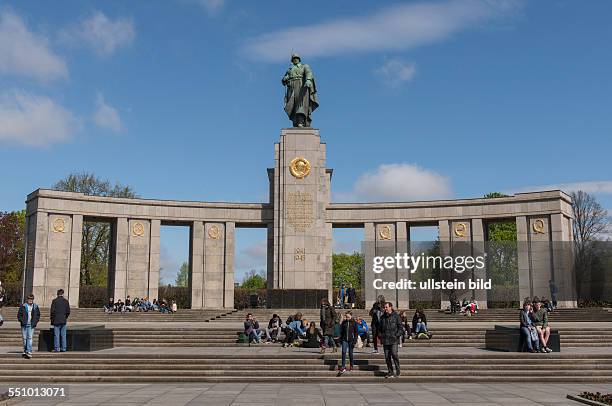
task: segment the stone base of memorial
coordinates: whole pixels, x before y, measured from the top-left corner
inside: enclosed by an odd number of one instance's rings
[[[113,334],[112,330],[106,328],[102,325],[89,325],[71,326],[69,325],[66,332],[67,351],[96,351],[106,349],[113,348]],[[38,346],[38,351],[52,351],[54,344],[54,335],[53,328],[46,330],[41,330],[39,337]]]
[[[321,299],[328,299],[328,290],[324,289],[269,289],[266,303],[268,308],[278,308],[293,309],[308,308],[312,309],[320,307]]]
[[[494,330],[486,330],[485,337],[485,346],[487,350],[514,352],[521,352],[528,351],[527,346],[521,334],[520,327],[516,326],[511,326],[495,325]],[[560,337],[557,329],[551,329],[551,335],[547,346],[555,352],[560,352]]]

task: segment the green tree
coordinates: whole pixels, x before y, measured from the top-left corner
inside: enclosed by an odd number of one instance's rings
[[[189,266],[187,262],[183,262],[176,277],[175,282],[175,286],[180,287],[186,287],[188,286],[189,270]]]
[[[105,286],[107,281],[110,241],[110,223],[85,221],[83,225],[81,261],[81,284],[92,285]],[[53,187],[56,190],[81,193],[92,196],[132,198],[138,197],[131,187],[117,183],[113,185],[107,180],[100,179],[92,173],[71,173],[65,178],[55,183]]]
[[[359,289],[361,286],[361,275],[364,271],[364,258],[362,254],[358,252],[353,252],[352,254],[342,253],[334,253],[332,256],[332,282],[334,287],[340,286],[342,283],[347,284],[351,284],[355,289]]]
[[[487,224],[487,276],[492,280],[492,291],[490,295],[489,300],[493,306],[513,304],[519,294],[518,289],[519,278],[518,275],[518,262],[517,229],[515,220],[507,220]],[[496,198],[507,197],[507,195],[497,192],[485,194],[484,198]]]
[[[266,288],[266,280],[265,275],[263,271],[257,271],[254,269],[252,269],[244,276],[243,281],[240,288],[253,289],[262,289]]]
[[[25,231],[25,210],[13,212],[0,212],[0,281],[7,282],[19,282],[21,279],[24,265],[25,255],[24,239]]]

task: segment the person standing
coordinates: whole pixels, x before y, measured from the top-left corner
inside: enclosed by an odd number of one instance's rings
[[[346,298],[346,287],[344,283],[342,283],[339,290],[339,298],[340,306],[343,310],[345,308]]]
[[[357,342],[358,333],[357,328],[357,324],[352,317],[352,313],[350,310],[345,313],[340,329],[340,337],[342,352],[342,363],[339,370],[340,374],[346,372],[346,356],[347,350],[349,355],[349,372],[353,370],[354,362],[354,354],[353,356],[354,347]]]
[[[354,308],[356,297],[356,292],[352,285],[353,284],[349,284],[347,291],[347,293],[348,305],[350,309]]]
[[[328,346],[332,348],[332,352],[336,352],[336,347],[334,339],[334,328],[335,324],[336,312],[333,307],[327,299],[321,299],[320,318],[320,325],[323,331],[324,340],[323,345],[321,348],[321,353],[324,353]]]
[[[372,318],[371,325],[372,336],[373,344],[374,348],[372,352],[374,354],[378,354],[378,341],[380,337],[380,319],[383,313],[383,308],[385,301],[384,295],[379,295],[376,302],[373,305],[369,313]]]
[[[57,297],[51,302],[50,316],[50,320],[54,330],[54,348],[53,352],[66,352],[67,348],[66,337],[67,320],[70,314],[70,306],[68,300],[63,297],[64,293],[64,289],[59,289],[57,292]]]
[[[35,329],[40,319],[40,311],[38,305],[34,303],[34,295],[30,294],[27,298],[25,303],[21,305],[18,311],[18,320],[21,325],[23,341],[23,357],[30,359],[32,356],[32,342]]]
[[[2,314],[2,308],[4,305],[6,301],[6,295],[4,287],[3,288],[0,280],[0,326],[2,326],[4,321]]]
[[[400,376],[400,364],[398,354],[398,346],[399,340],[402,334],[402,326],[400,318],[397,312],[394,311],[392,303],[386,302],[384,306],[384,312],[381,318],[380,325],[380,331],[388,372],[385,378],[392,378]]]

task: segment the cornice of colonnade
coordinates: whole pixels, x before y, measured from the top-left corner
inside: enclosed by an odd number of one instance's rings
[[[78,214],[90,217],[102,217],[113,218],[122,217],[152,219],[158,219],[164,221],[226,221],[249,224],[266,224],[272,222],[272,205],[268,203],[207,202],[153,199],[135,198],[125,198],[90,196],[82,193],[68,192],[46,189],[37,189],[28,195],[26,201],[28,216],[38,211],[62,214]]]
[[[349,203],[332,203],[328,206],[326,222],[331,223],[347,224],[356,223],[405,221],[432,222],[440,220],[466,219],[470,218],[493,219],[512,218],[520,216],[531,216],[560,214],[573,219],[572,204],[571,196],[560,190],[544,191],[521,193],[506,197],[494,198],[483,198],[403,202]]]

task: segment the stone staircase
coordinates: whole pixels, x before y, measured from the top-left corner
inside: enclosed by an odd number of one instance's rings
[[[69,321],[74,322],[102,323],[113,322],[125,322],[129,323],[136,322],[207,322],[225,317],[236,311],[229,309],[181,309],[175,313],[160,313],[155,311],[141,312],[105,313],[103,309],[87,308],[72,308]],[[6,307],[1,310],[6,321],[16,320],[18,309],[17,307]],[[50,308],[41,308],[41,322],[49,322]]]
[[[266,354],[243,354],[197,355],[152,353],[148,354],[78,353],[53,354],[49,353],[37,353],[31,360],[24,360],[17,354],[0,354],[0,381],[7,383],[37,382],[42,383],[88,383],[92,382],[121,383],[250,382],[318,383],[363,382],[384,382],[382,376],[386,370],[383,356],[366,354],[356,356],[356,370],[336,378],[339,354],[328,355],[294,352],[288,349],[286,353]],[[460,382],[464,383],[495,382],[583,382],[587,383],[612,382],[612,354],[565,354],[561,353],[543,354],[505,353],[457,354],[459,355],[406,353],[401,354],[402,376],[391,382]]]
[[[241,331],[240,327],[232,326],[223,326],[227,323],[211,323],[211,327],[192,327],[188,326],[170,327],[141,328],[133,326],[112,327],[114,347],[213,347],[244,346],[244,344],[236,344],[237,332]],[[467,347],[482,348],[485,344],[485,327],[466,327],[463,323],[457,326],[432,328],[433,338],[429,340],[408,340],[404,343],[407,348],[414,347]],[[576,327],[559,327],[562,349],[568,347],[612,347],[612,328],[598,327],[591,327],[587,329]],[[2,327],[0,331],[0,346],[14,346],[18,349],[21,345],[21,331],[17,328]],[[33,345],[37,346],[40,329],[36,330]],[[259,344],[263,345],[275,345],[273,344]]]

